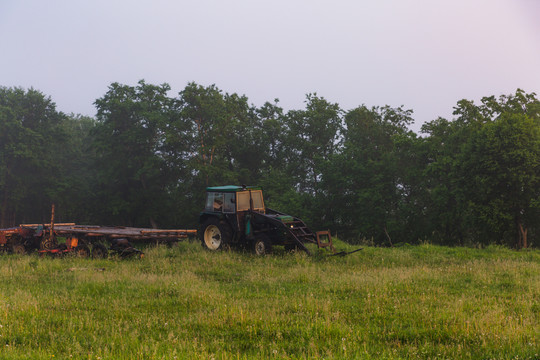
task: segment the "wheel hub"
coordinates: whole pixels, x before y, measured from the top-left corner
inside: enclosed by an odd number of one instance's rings
[[[216,250],[220,247],[221,243],[221,232],[218,227],[214,225],[211,225],[206,228],[204,235],[204,238],[206,246],[211,250]]]
[[[256,254],[261,255],[265,254],[265,245],[263,241],[258,241],[256,244],[255,248]]]

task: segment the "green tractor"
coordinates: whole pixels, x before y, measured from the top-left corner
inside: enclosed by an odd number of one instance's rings
[[[303,221],[298,218],[265,207],[262,190],[260,187],[227,185],[229,186],[207,187],[205,210],[200,215],[199,221],[201,225],[200,235],[202,246],[208,250],[215,251],[231,246],[251,248],[255,254],[260,255],[271,253],[274,246],[283,246],[288,250],[301,250],[311,254],[305,243],[314,243],[320,248],[328,248],[335,252],[329,231],[312,232]]]

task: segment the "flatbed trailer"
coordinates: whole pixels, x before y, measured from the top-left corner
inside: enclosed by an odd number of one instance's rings
[[[171,243],[179,241],[191,235],[195,236],[197,231],[186,229],[159,229],[111,226],[87,225],[78,225],[74,223],[22,224],[18,227],[6,229],[0,229],[0,249],[12,253],[26,253],[37,251],[41,254],[60,255],[68,253],[74,253],[80,256],[107,257],[110,251],[124,257],[135,255],[141,256],[144,254],[139,250],[134,248],[132,242],[153,242],[158,243],[162,242]],[[65,243],[59,243],[59,237],[65,239]]]
[[[77,234],[88,238],[105,237],[110,239],[119,238],[126,238],[130,240],[146,240],[165,241],[169,240],[173,241],[196,234],[197,230],[179,229],[174,229],[170,230],[162,229],[140,228],[131,227],[115,226],[83,225],[77,225],[73,223],[71,224],[54,224],[54,231],[57,235],[61,236]],[[36,230],[39,226],[43,226],[43,230],[50,231],[50,224],[38,225],[40,224],[22,224],[21,227],[26,228],[30,228]]]

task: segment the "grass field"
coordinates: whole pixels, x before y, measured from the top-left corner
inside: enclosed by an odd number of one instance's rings
[[[540,251],[517,251],[496,247],[481,249],[440,247],[429,245],[394,248],[367,248],[347,257],[307,257],[301,254],[278,254],[260,258],[241,252],[208,253],[199,244],[186,242],[172,248],[158,247],[148,248],[143,260],[96,260],[72,258],[56,259],[9,255],[0,255],[0,359],[236,359],[259,358],[308,359],[364,359],[540,359]]]

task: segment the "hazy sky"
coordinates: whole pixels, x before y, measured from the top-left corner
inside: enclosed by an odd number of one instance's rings
[[[458,100],[465,98],[477,101],[484,96],[514,93],[517,88],[540,94],[540,0],[380,0],[376,1],[350,0],[277,0],[269,1],[247,0],[147,0],[0,0],[0,86],[33,87],[52,97],[60,111],[95,116],[94,100],[104,95],[112,81],[134,86],[140,78],[155,84],[170,83],[173,97],[191,80],[203,85],[215,84],[225,92],[244,94],[257,106],[277,98],[286,110],[303,108],[306,93],[315,92],[347,110],[360,105],[401,105],[414,110],[415,130],[424,122],[441,116],[451,118],[452,109]]]

